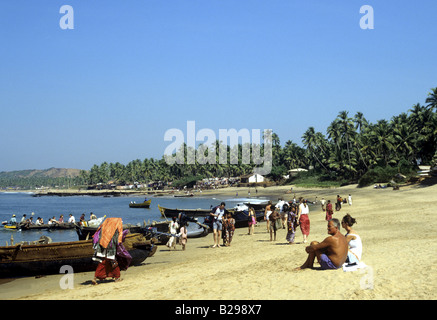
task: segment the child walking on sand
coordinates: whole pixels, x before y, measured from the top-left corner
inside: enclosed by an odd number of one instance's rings
[[[180,229],[179,237],[180,235],[179,241],[182,247],[182,250],[185,250],[187,241],[187,230],[186,225],[183,225]]]

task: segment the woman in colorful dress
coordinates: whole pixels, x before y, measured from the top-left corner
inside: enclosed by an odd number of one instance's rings
[[[287,227],[288,233],[287,231],[286,239],[289,243],[290,244],[294,244],[296,225],[297,227],[296,210],[296,205],[293,204],[290,209],[287,216]]]
[[[249,235],[253,235],[254,233],[254,227],[256,224],[256,215],[255,211],[253,207],[251,207],[249,208],[248,217],[248,233]]]
[[[331,220],[334,213],[333,211],[332,204],[330,200],[328,200],[326,207],[326,215],[325,220],[327,221]]]
[[[224,239],[223,237],[224,245],[226,246],[230,246],[231,244],[235,229],[235,220],[229,212],[227,216],[224,220],[223,229],[224,227],[224,233],[223,231]]]

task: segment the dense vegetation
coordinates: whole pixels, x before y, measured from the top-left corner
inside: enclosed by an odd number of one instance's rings
[[[380,120],[375,123],[368,122],[361,111],[352,116],[346,111],[341,111],[327,128],[326,135],[321,132],[316,132],[313,127],[308,128],[302,137],[303,148],[289,139],[282,148],[278,135],[272,133],[273,166],[269,177],[277,181],[290,169],[299,167],[312,169],[310,175],[319,182],[334,181],[339,183],[363,181],[363,186],[373,183],[397,173],[409,174],[416,169],[419,163],[431,165],[437,163],[437,88],[433,88],[422,106],[419,102],[406,112],[393,116],[391,120]],[[112,179],[119,182],[148,181],[152,180],[171,181],[185,179],[192,176],[209,177],[235,177],[250,173],[255,164],[241,164],[242,145],[239,145],[239,164],[203,164],[177,164],[169,165],[162,159],[133,160],[125,166],[119,163],[103,163],[92,167],[90,171],[82,173],[82,178],[89,183],[105,182]],[[220,142],[216,141],[216,151]]]
[[[326,129],[326,134],[317,131],[312,127],[308,128],[302,136],[302,147],[289,139],[282,148],[278,135],[272,134],[273,165],[269,176],[274,180],[280,180],[290,169],[299,167],[313,169],[301,176],[312,179],[315,184],[329,181],[337,183],[359,182],[363,185],[379,182],[398,173],[407,175],[416,170],[418,164],[436,165],[437,161],[437,88],[433,88],[428,95],[423,106],[418,102],[407,111],[393,117],[389,120],[381,120],[371,124],[360,111],[353,116],[342,110]],[[120,184],[137,182],[191,180],[189,177],[235,177],[251,173],[255,164],[242,164],[242,156],[243,145],[238,146],[239,151],[238,164],[205,164],[167,164],[163,157],[159,160],[154,159],[134,160],[125,165],[118,163],[108,163],[96,164],[88,171],[82,171],[74,182],[87,184],[106,183],[111,180]],[[216,146],[217,153],[221,142],[217,141]],[[231,154],[228,146],[228,160]],[[0,179],[2,187],[5,182]]]

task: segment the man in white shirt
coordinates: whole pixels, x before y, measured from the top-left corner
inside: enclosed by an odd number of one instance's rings
[[[71,214],[69,214],[68,224],[69,223],[75,223],[75,217]]]
[[[282,222],[282,227],[285,228],[285,223],[287,220],[287,213],[286,215],[283,211],[283,207],[286,202],[281,198],[277,204],[276,203],[275,209],[276,207],[277,209],[278,207]]]
[[[222,222],[225,211],[225,204],[226,203],[222,202],[219,207],[218,206],[214,213],[212,212],[209,214],[214,217],[213,220],[213,231],[214,243],[213,248],[218,247],[220,247],[219,240],[220,242],[222,230],[223,229]]]

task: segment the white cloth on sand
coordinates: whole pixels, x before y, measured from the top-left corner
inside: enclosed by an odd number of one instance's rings
[[[355,271],[359,269],[365,268],[368,266],[363,262],[362,261],[357,264],[350,264],[344,263],[342,267],[344,272],[350,272]]]

